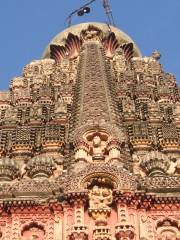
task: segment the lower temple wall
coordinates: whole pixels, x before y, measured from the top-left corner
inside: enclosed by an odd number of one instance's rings
[[[62,209],[61,206],[42,207],[12,207],[8,209],[2,209],[0,217],[0,233],[1,231],[0,239],[5,240],[32,240],[36,239],[41,240],[62,240],[66,239],[75,240],[75,239],[82,240],[92,239],[93,240],[112,240],[116,239],[119,240],[127,240],[131,239],[136,240],[180,240],[180,209],[176,209],[176,206],[171,206],[171,208],[163,206],[159,206],[158,209],[152,209],[150,210],[130,208],[122,204],[118,206],[113,206],[110,213],[108,214],[107,221],[103,221],[102,218],[96,219],[90,213],[87,207],[78,206],[66,206]]]

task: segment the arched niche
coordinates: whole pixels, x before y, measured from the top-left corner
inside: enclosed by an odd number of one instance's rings
[[[180,227],[177,222],[177,221],[169,219],[164,219],[163,221],[159,222],[158,221],[157,228],[157,239],[160,240],[179,240],[180,238]]]
[[[21,239],[24,240],[30,240],[28,239],[35,240],[44,240],[45,238],[45,230],[43,226],[38,224],[38,223],[33,222],[28,225],[24,226],[21,232]]]

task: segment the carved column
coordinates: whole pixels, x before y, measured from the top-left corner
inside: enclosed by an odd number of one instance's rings
[[[57,214],[54,219],[54,239],[57,240],[62,240],[63,238],[63,216],[61,215],[57,216]]]
[[[112,193],[112,189],[111,189],[107,187],[102,187],[94,185],[92,188],[89,192],[89,203],[90,207],[89,209],[89,213],[95,221],[95,226],[93,230],[93,240],[111,240],[112,236],[111,233],[111,229],[109,225],[108,227],[107,219],[110,215],[111,213],[111,209],[110,205],[111,205],[113,200]]]
[[[111,161],[116,160],[120,160],[120,144],[118,140],[114,139],[115,140],[111,140],[108,144],[107,149],[109,153],[109,160]]]
[[[75,156],[76,161],[88,161],[88,157],[89,147],[87,143],[83,140],[79,141],[76,143]]]
[[[122,202],[118,202],[117,206],[118,208],[118,222],[119,222],[115,227],[115,235],[117,240],[133,240],[135,236],[134,230],[135,232],[134,226],[127,220],[129,220],[128,217],[127,206],[126,204]]]
[[[73,225],[69,227],[68,232],[68,236],[69,240],[87,240],[88,238],[88,225],[87,227],[84,223],[84,199],[76,198],[78,199],[72,200],[74,203],[74,223]],[[71,199],[73,197],[72,195]]]

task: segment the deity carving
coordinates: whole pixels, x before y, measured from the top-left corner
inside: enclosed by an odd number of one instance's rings
[[[101,135],[97,134],[96,133],[93,137],[91,145],[92,145],[91,148],[90,152],[92,156],[92,160],[104,160],[105,158],[104,153],[105,155],[105,142],[102,140]]]
[[[141,159],[140,158],[137,154],[134,153],[132,156],[133,162],[134,162],[133,166],[133,170],[134,174],[140,174],[140,167],[139,167]]]
[[[103,150],[100,136],[96,135],[95,137],[94,135],[93,142],[93,147],[92,151],[94,159],[95,158],[99,158],[100,156],[100,159],[103,155]]]
[[[109,206],[112,202],[112,190],[105,187],[99,187],[95,185],[89,193],[89,199],[90,197],[89,205],[90,203],[90,208],[96,209],[100,209],[109,208]]]
[[[112,193],[112,189],[109,188],[104,186],[100,187],[101,186],[94,185],[90,191],[89,192],[89,211],[93,218],[98,222],[106,222],[106,220],[111,211],[110,205],[112,204],[113,198]]]

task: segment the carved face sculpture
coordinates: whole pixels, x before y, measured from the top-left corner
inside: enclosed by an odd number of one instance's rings
[[[101,144],[101,139],[97,134],[95,137],[94,135],[93,142],[93,146],[95,147],[99,147]]]

